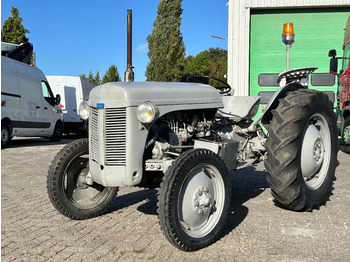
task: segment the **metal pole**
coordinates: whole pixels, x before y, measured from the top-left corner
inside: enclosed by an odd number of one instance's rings
[[[127,68],[124,75],[125,82],[133,82],[134,80],[134,75],[132,63],[132,10],[128,9],[127,12]]]
[[[290,49],[291,45],[286,45],[286,70],[290,70]]]

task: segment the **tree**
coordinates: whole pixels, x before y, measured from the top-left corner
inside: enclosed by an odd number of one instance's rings
[[[81,74],[80,77],[96,85],[104,84],[110,82],[116,82],[121,81],[118,71],[118,70],[117,66],[113,65],[111,65],[106,72],[101,81],[100,75],[98,69],[95,74],[95,76],[90,69],[88,76],[87,75],[87,78],[85,74]]]
[[[97,81],[96,83],[96,78],[90,69],[88,76],[87,75],[87,78],[85,74],[81,74],[79,75],[81,78],[86,80],[87,81],[96,85],[98,85]]]
[[[97,71],[94,78],[94,84],[99,85],[101,84],[101,81],[99,72],[97,69]]]
[[[95,83],[95,79],[94,75],[91,70],[90,71],[87,78],[84,80],[86,80],[95,85],[97,85],[96,81]]]
[[[102,84],[110,82],[117,82],[121,81],[118,71],[118,69],[115,65],[111,65],[104,75],[102,79]]]
[[[227,73],[227,50],[219,48],[211,48],[208,50],[202,51],[195,57],[190,57],[186,58],[187,63],[186,68],[186,75],[206,75],[215,77],[224,81],[226,81],[225,76]],[[216,82],[212,82],[209,84],[218,85],[223,85]]]
[[[11,11],[12,17],[9,17],[4,21],[1,32],[1,41],[11,43],[18,44],[25,43],[29,40],[25,35],[30,32],[27,28],[26,30],[22,24],[23,19],[21,18],[23,17],[19,17],[19,11],[16,7],[12,7]]]
[[[154,26],[151,34],[147,38],[149,51],[148,52],[148,56],[150,60],[145,73],[148,81],[179,81],[183,75],[185,67],[185,48],[181,31],[180,31],[182,8],[182,0],[161,0],[158,6],[157,16],[153,24]]]

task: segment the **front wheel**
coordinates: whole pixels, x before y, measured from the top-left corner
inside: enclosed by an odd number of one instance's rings
[[[338,164],[337,157],[338,150],[336,116],[332,109],[332,105],[327,96],[323,93],[313,90],[301,89],[288,93],[285,98],[280,99],[278,107],[272,111],[273,117],[267,128],[269,136],[265,145],[268,155],[264,165],[269,173],[267,181],[270,186],[275,200],[287,208],[293,210],[306,210],[310,211],[323,205],[328,199],[333,188],[332,184],[335,179],[335,169]]]
[[[209,150],[201,149],[192,149],[182,154],[173,164],[166,173],[161,184],[159,192],[158,214],[162,231],[171,244],[184,251],[192,251],[200,249],[209,245],[216,241],[222,229],[229,211],[231,191],[228,172],[222,160],[215,154]]]
[[[345,119],[343,125],[341,134],[343,142],[344,150],[346,153],[350,154],[350,115],[348,115]]]
[[[112,203],[117,193],[118,188],[105,187],[96,183],[87,183],[88,167],[89,156],[88,143],[88,139],[81,139],[73,142],[64,147],[55,157],[49,169],[47,179],[47,187],[49,198],[56,209],[62,214],[70,218],[78,220],[82,219],[86,219],[98,216],[105,212]]]

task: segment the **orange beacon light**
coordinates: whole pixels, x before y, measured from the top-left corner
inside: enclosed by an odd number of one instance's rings
[[[285,43],[287,45],[291,46],[294,42],[294,36],[295,36],[293,23],[286,23],[283,25],[282,42]]]

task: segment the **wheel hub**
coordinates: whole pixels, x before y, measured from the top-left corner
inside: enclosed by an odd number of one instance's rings
[[[211,210],[212,195],[208,187],[200,187],[196,192],[194,198],[194,207],[198,215],[202,215],[206,213]]]
[[[313,124],[308,126],[308,127],[305,133],[302,146],[301,159],[301,169],[305,180],[309,180],[312,179],[317,171],[322,165],[324,157],[324,146],[323,140],[317,127]]]
[[[317,139],[314,145],[313,153],[313,157],[317,164],[320,164],[321,161],[322,163],[323,157],[324,148],[323,143],[321,139]]]
[[[77,183],[76,185],[78,189],[85,189],[89,187],[87,183],[88,168],[84,168],[80,173],[77,179]]]

